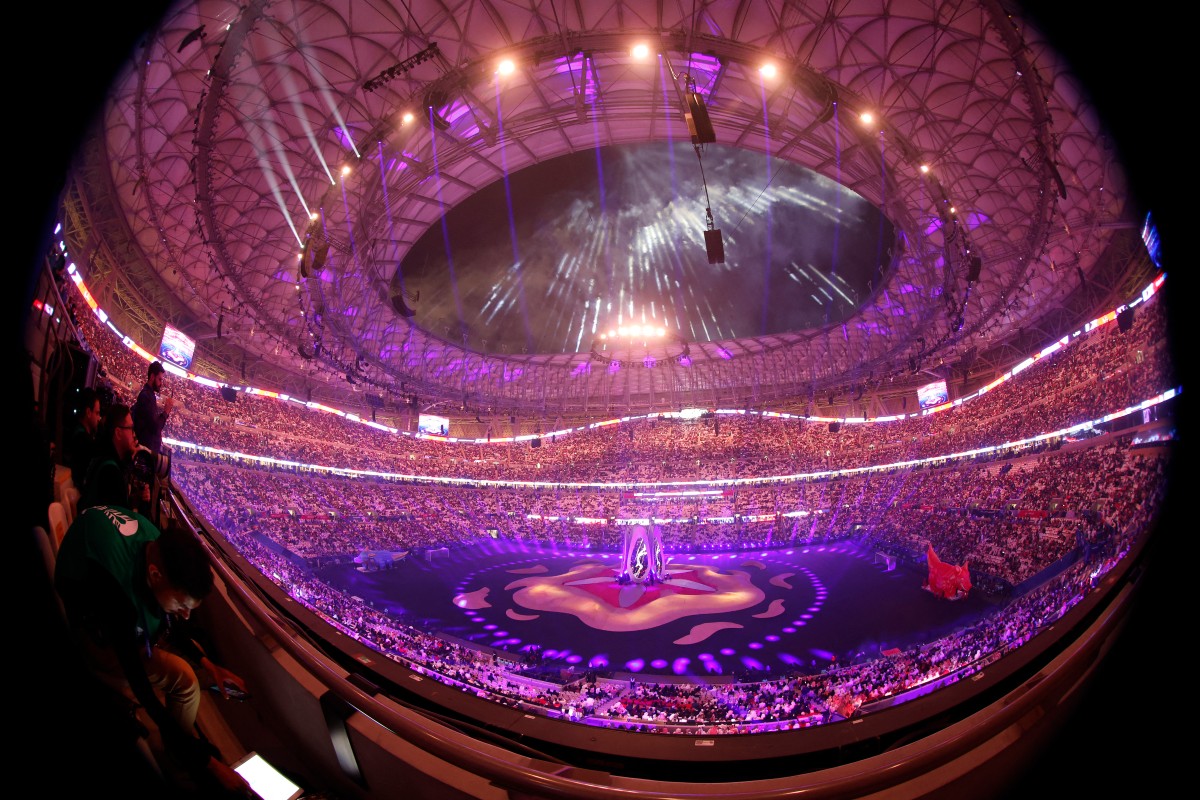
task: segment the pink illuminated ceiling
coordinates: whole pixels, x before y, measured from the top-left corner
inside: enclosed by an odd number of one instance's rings
[[[812,4],[766,0],[735,2],[411,2],[406,4],[251,0],[176,4],[115,83],[74,188],[86,212],[68,233],[128,244],[119,267],[96,258],[88,277],[121,323],[149,338],[156,324],[170,323],[197,339],[197,368],[236,382],[241,368],[256,385],[295,392],[314,386],[330,400],[367,390],[525,409],[557,411],[782,400],[885,375],[917,358],[947,364],[1000,345],[1075,294],[1120,231],[1134,227],[1123,173],[1082,90],[1039,32],[990,2],[905,0]],[[703,96],[718,143],[811,170],[876,205],[897,232],[888,274],[843,321],[727,338],[692,336],[686,357],[598,360],[584,341],[539,352],[489,348],[445,329],[422,327],[421,296],[401,295],[392,277],[410,248],[460,203],[523,167],[606,145],[689,140],[684,92],[693,86]],[[688,196],[695,237],[703,226],[703,202]],[[972,255],[983,261],[978,282],[968,283]],[[350,364],[363,380],[351,388],[343,376]],[[650,45],[647,59],[630,54],[638,41]],[[513,60],[512,74],[497,74],[500,58]],[[703,260],[703,248],[677,249]]]

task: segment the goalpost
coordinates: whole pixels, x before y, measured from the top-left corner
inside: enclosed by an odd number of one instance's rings
[[[885,568],[884,571],[887,572],[893,571],[896,567],[896,561],[895,557],[879,551],[874,552],[873,564],[878,565],[882,564]]]

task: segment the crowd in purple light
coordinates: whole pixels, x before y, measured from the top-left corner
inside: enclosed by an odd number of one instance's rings
[[[977,570],[1010,585],[1020,583],[1094,535],[1097,529],[1126,518],[1152,485],[1163,480],[1162,463],[1113,444],[980,464],[968,463],[740,488],[720,497],[716,507],[706,498],[663,497],[648,505],[620,489],[503,486],[441,486],[272,470],[224,459],[207,461],[181,456],[174,465],[174,479],[222,530],[255,530],[303,557],[334,556],[369,549],[397,551],[468,545],[496,537],[545,546],[617,552],[624,528],[616,522],[655,518],[675,521],[658,523],[667,550],[679,553],[806,544],[854,536],[871,538],[875,548],[901,555],[923,552],[927,543],[955,564],[970,559]],[[582,513],[605,524],[573,522]],[[749,523],[739,518],[768,516]]]
[[[176,481],[207,519],[249,560],[291,594],[349,633],[421,673],[491,700],[580,721],[657,732],[744,733],[812,725],[851,716],[924,683],[963,673],[1023,642],[1078,601],[1091,585],[1096,573],[1111,565],[1152,520],[1164,484],[1162,456],[1145,455],[1111,441],[1071,452],[1051,452],[1001,465],[979,464],[764,487],[789,504],[788,489],[821,493],[833,502],[795,542],[825,542],[858,537],[878,547],[910,552],[932,542],[948,560],[971,559],[984,583],[994,569],[1010,585],[1070,555],[1084,541],[1090,555],[1057,578],[1018,598],[986,621],[910,651],[806,673],[736,684],[679,684],[574,679],[558,686],[529,678],[524,660],[446,642],[345,595],[261,542],[260,535],[301,555],[354,555],[362,549],[427,547],[473,544],[485,535],[464,511],[552,502],[536,490],[501,487],[452,488],[294,475],[250,467],[180,460]],[[948,492],[966,484],[993,503],[966,508]],[[501,537],[528,537],[528,522],[513,516],[513,527],[497,527]],[[349,501],[381,514],[375,522],[348,514]],[[692,541],[723,532],[720,525],[696,526]],[[553,543],[558,530],[542,530],[536,542]],[[392,525],[396,516],[413,517],[414,525]],[[611,541],[602,535],[593,544],[601,549]],[[1028,498],[1012,508],[1011,498]]]
[[[296,469],[269,469],[229,457],[177,452],[172,481],[241,554],[295,598],[344,631],[420,673],[499,703],[586,723],[659,733],[735,734],[804,727],[871,712],[930,682],[959,680],[1028,640],[1079,602],[1152,524],[1165,486],[1165,457],[1132,450],[1118,436],[1073,444],[1058,440],[1002,460],[963,460],[842,477],[740,486],[713,496],[640,498],[626,487],[460,485],[346,477]],[[742,549],[855,539],[876,549],[913,559],[931,544],[948,563],[969,562],[981,591],[1012,590],[1055,564],[1079,558],[1057,576],[1014,595],[997,613],[944,638],[887,656],[875,654],[737,683],[686,683],[616,680],[592,674],[548,683],[527,659],[460,645],[418,629],[322,582],[300,564],[315,557],[347,558],[365,549],[400,550],[469,546],[486,537],[613,552],[622,538],[617,519],[659,518],[669,552]],[[959,409],[908,421],[844,426],[836,434],[823,425],[756,417],[642,421],[571,434],[533,450],[526,445],[462,445],[397,436],[294,404],[246,395],[230,405],[214,390],[175,378],[167,389],[183,407],[165,432],[171,438],[253,455],[410,475],[498,480],[625,482],[757,477],[885,464],[958,452],[1054,430],[1125,407],[1174,386],[1160,303],[1145,304],[1128,334],[1109,324]],[[120,401],[132,399],[144,379],[145,364],[90,318],[82,326]],[[264,542],[287,549],[301,559],[290,559]]]
[[[245,394],[230,404],[216,390],[172,376],[165,391],[176,398],[178,410],[165,435],[195,444],[298,462],[401,474],[494,480],[540,480],[556,482],[645,482],[757,477],[869,466],[951,454],[1062,429],[1130,406],[1177,386],[1167,343],[1163,305],[1156,297],[1140,306],[1131,330],[1122,334],[1114,322],[1100,327],[985,394],[944,412],[896,421],[844,425],[834,433],[826,424],[751,415],[719,415],[701,420],[645,419],[544,439],[536,450],[523,441],[498,444],[455,443],[395,434],[291,402]],[[144,381],[145,363],[88,314],[80,324],[121,400],[130,401]]]

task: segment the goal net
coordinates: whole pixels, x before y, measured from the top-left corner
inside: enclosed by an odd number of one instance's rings
[[[896,566],[896,561],[894,557],[883,552],[875,551],[873,562],[876,565],[881,565],[884,567],[884,571],[893,571]]]

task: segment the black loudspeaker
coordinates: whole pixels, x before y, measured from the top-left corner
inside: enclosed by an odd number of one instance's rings
[[[300,277],[307,278],[310,274],[315,273],[322,269],[328,254],[329,246],[328,241],[322,240],[315,243],[310,242],[305,254],[305,257],[301,259],[300,270]]]
[[[708,263],[712,264],[725,263],[722,235],[720,229],[712,229],[704,231],[706,249],[708,258]]]
[[[405,302],[403,297],[400,294],[392,295],[391,302],[395,311],[406,318],[410,318],[415,316],[415,311],[410,308]]]
[[[968,263],[968,269],[967,280],[973,283],[978,281],[980,277],[982,264],[980,256],[972,256]]]
[[[238,392],[232,388],[227,386],[219,387],[220,394],[224,400],[231,403],[236,402],[238,394]]]
[[[836,421],[834,421],[829,423],[828,429],[830,433],[836,433],[840,431],[841,423]]]
[[[531,448],[540,448],[542,444],[542,440],[539,438],[535,438],[530,441]]]
[[[60,447],[72,430],[75,420],[72,414],[73,402],[79,390],[86,387],[101,388],[95,383],[100,364],[92,354],[80,348],[68,344],[60,347],[54,354],[56,358],[61,358],[60,366],[46,374],[46,391],[43,396],[45,419],[50,429],[51,441],[57,441]],[[102,410],[106,409],[106,400],[102,398]]]
[[[100,366],[99,362],[93,354],[73,345],[68,345],[66,349],[69,356],[70,364],[68,385],[70,389],[75,389],[95,386],[98,371]]]
[[[687,98],[688,111],[685,116],[693,144],[716,143],[715,133],[702,97],[698,92],[687,92]]]
[[[1118,330],[1122,333],[1128,333],[1131,329],[1133,324],[1134,308],[1124,308],[1117,316]]]

